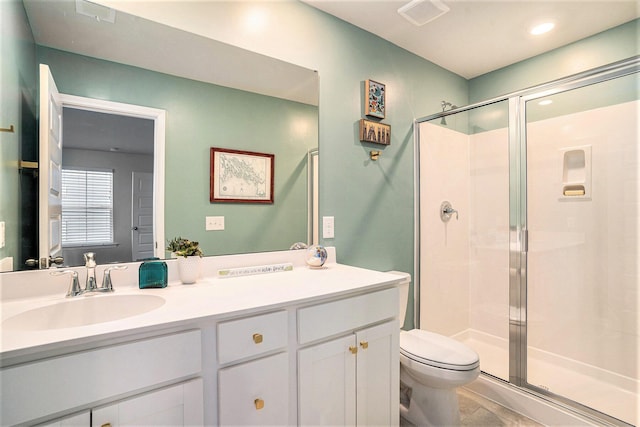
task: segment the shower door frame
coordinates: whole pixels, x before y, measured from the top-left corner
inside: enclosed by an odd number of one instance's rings
[[[414,123],[414,191],[416,203],[414,205],[414,323],[416,328],[420,327],[420,137],[420,124],[425,122],[468,111],[508,100],[509,115],[508,122],[509,170],[509,345],[509,383],[521,390],[606,425],[620,425],[621,421],[608,415],[527,382],[527,265],[528,243],[527,204],[527,137],[526,106],[527,102],[564,92],[600,83],[640,72],[640,55],[580,73],[481,102],[416,119]]]

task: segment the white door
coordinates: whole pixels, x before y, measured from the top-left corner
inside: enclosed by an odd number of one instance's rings
[[[355,383],[356,379],[356,355],[351,349],[357,351],[354,334],[298,351],[299,369],[298,383],[299,397],[299,425],[354,425],[356,421]]]
[[[62,103],[55,82],[47,65],[40,64],[40,103],[39,144],[39,255],[41,268],[48,266],[48,262],[41,260],[62,255],[61,237],[62,233],[62,205],[61,182],[62,144]]]
[[[154,206],[153,193],[153,173],[147,172],[132,172],[132,219],[131,228],[132,250],[132,260],[139,260],[154,257],[154,239],[153,226],[154,222],[153,211]]]
[[[356,332],[356,340],[358,344],[357,363],[357,403],[357,425],[361,426],[384,425],[393,426],[399,424],[399,330],[397,320]]]

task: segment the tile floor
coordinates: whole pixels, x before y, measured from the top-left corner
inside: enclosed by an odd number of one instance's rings
[[[524,416],[466,389],[460,388],[458,394],[462,426],[484,426],[488,427],[507,426],[532,427],[542,427],[543,425],[532,420]]]
[[[498,427],[502,426],[509,427],[515,426],[522,427],[543,427],[543,425],[479,395],[463,388],[459,388],[458,392],[461,420],[461,426],[484,427]],[[412,424],[401,418],[400,423],[401,427],[410,427]],[[455,427],[453,426],[442,426],[445,427]]]

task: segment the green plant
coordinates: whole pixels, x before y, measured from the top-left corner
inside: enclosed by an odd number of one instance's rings
[[[188,257],[189,256],[203,256],[203,252],[199,246],[199,242],[195,241],[191,241],[187,239],[181,237],[177,237],[173,239],[168,241],[167,250],[174,253],[178,256]]]

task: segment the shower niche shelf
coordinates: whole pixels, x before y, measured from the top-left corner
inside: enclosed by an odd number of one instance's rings
[[[559,150],[562,158],[562,180],[559,200],[591,200],[591,146],[581,146],[579,147],[572,147]]]

